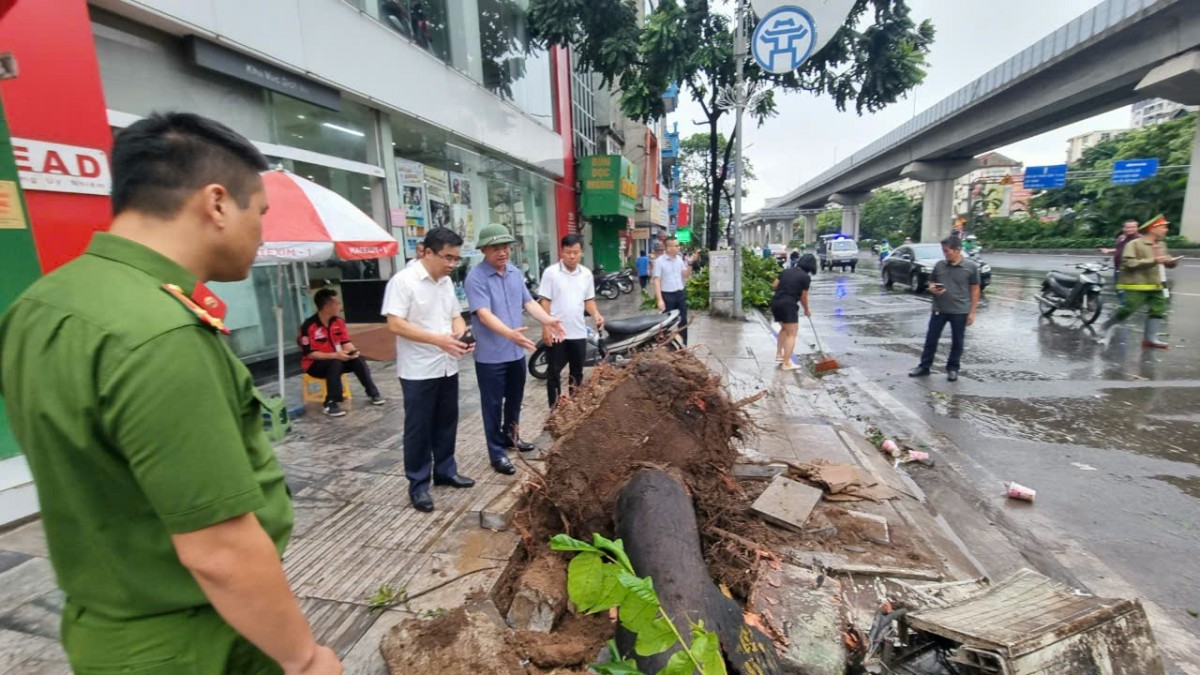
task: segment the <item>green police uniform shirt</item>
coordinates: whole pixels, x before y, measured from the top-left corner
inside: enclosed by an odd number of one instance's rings
[[[0,384],[13,432],[33,472],[52,563],[60,585],[74,604],[113,618],[141,617],[210,604],[176,554],[170,535],[192,532],[253,511],[282,556],[294,518],[284,476],[263,428],[259,397],[248,372],[214,329],[162,287],[171,283],[190,292],[197,279],[180,266],[146,247],[107,233],[97,233],[84,255],[32,284],[0,321]]]

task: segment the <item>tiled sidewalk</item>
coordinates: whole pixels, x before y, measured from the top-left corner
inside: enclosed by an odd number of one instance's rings
[[[403,407],[399,383],[390,364],[372,363],[374,376],[388,404],[370,407],[356,380],[351,383],[355,397],[345,418],[326,418],[313,403],[277,451],[295,498],[296,524],[285,559],[286,571],[320,640],[340,652],[350,674],[386,673],[377,648],[385,631],[410,613],[457,606],[470,591],[490,588],[508,560],[517,539],[513,535],[480,529],[478,511],[522,478],[494,473],[488,462],[473,366],[467,359],[460,375],[460,418],[457,452],[460,473],[478,480],[474,489],[432,488],[437,511],[428,515],[416,511],[409,505],[402,458]],[[34,521],[0,535],[0,672],[27,675],[65,675],[71,673],[58,640],[62,596],[53,578],[40,521]],[[525,438],[533,438],[543,426],[547,410],[544,382],[528,379],[522,418]],[[450,580],[448,584],[399,608],[380,613],[369,612],[366,599],[384,583],[414,595]],[[299,391],[299,377],[287,382],[292,392]]]

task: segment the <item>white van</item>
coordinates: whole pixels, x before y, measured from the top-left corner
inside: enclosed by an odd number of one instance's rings
[[[827,269],[831,270],[835,267],[840,267],[844,272],[848,267],[853,273],[857,266],[859,250],[857,240],[841,235],[825,235],[818,242],[817,252],[821,269]]]

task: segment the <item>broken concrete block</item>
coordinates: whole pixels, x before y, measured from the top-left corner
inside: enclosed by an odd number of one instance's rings
[[[503,492],[480,511],[480,526],[484,529],[499,531],[507,530],[511,523],[512,517],[522,496],[522,490],[510,489]]]
[[[734,465],[733,472],[734,478],[749,479],[772,479],[786,472],[787,466],[780,464],[744,464],[740,463]]]
[[[751,510],[766,520],[781,526],[801,532],[813,509],[822,497],[822,490],[779,476],[773,480],[771,484],[753,504]]]
[[[842,636],[841,587],[838,581],[798,566],[783,564],[776,571],[767,560],[760,563],[758,578],[749,597],[749,610],[762,616],[766,625],[787,643],[778,650],[783,672],[810,675],[844,675],[847,668],[847,658]]]
[[[561,556],[545,555],[536,559],[522,572],[515,585],[515,594],[507,618],[508,625],[514,629],[545,633],[550,632],[567,606],[567,565]]]
[[[393,627],[383,639],[380,649],[390,675],[426,675],[433,672],[442,675],[476,675],[483,673],[502,675],[525,675],[520,659],[508,643],[509,632],[493,603],[488,600],[447,613],[434,619],[411,618]]]
[[[849,510],[845,513],[859,521],[856,531],[865,539],[874,543],[887,546],[891,544],[888,520],[885,517],[859,511]]]

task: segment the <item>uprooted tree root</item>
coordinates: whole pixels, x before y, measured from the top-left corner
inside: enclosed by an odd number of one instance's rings
[[[615,502],[618,492],[636,470],[646,467],[666,469],[682,480],[693,496],[706,559],[713,577],[741,598],[748,595],[757,560],[765,551],[752,546],[756,535],[765,535],[763,524],[747,515],[748,499],[730,473],[738,454],[733,444],[754,426],[742,406],[729,398],[717,377],[693,353],[656,351],[619,366],[597,367],[588,384],[557,408],[546,426],[556,440],[547,455],[544,470],[533,482],[513,521],[525,542],[528,560],[544,553],[548,539],[559,531],[588,539],[592,533],[614,535]],[[720,533],[739,532],[746,536],[737,541]]]

